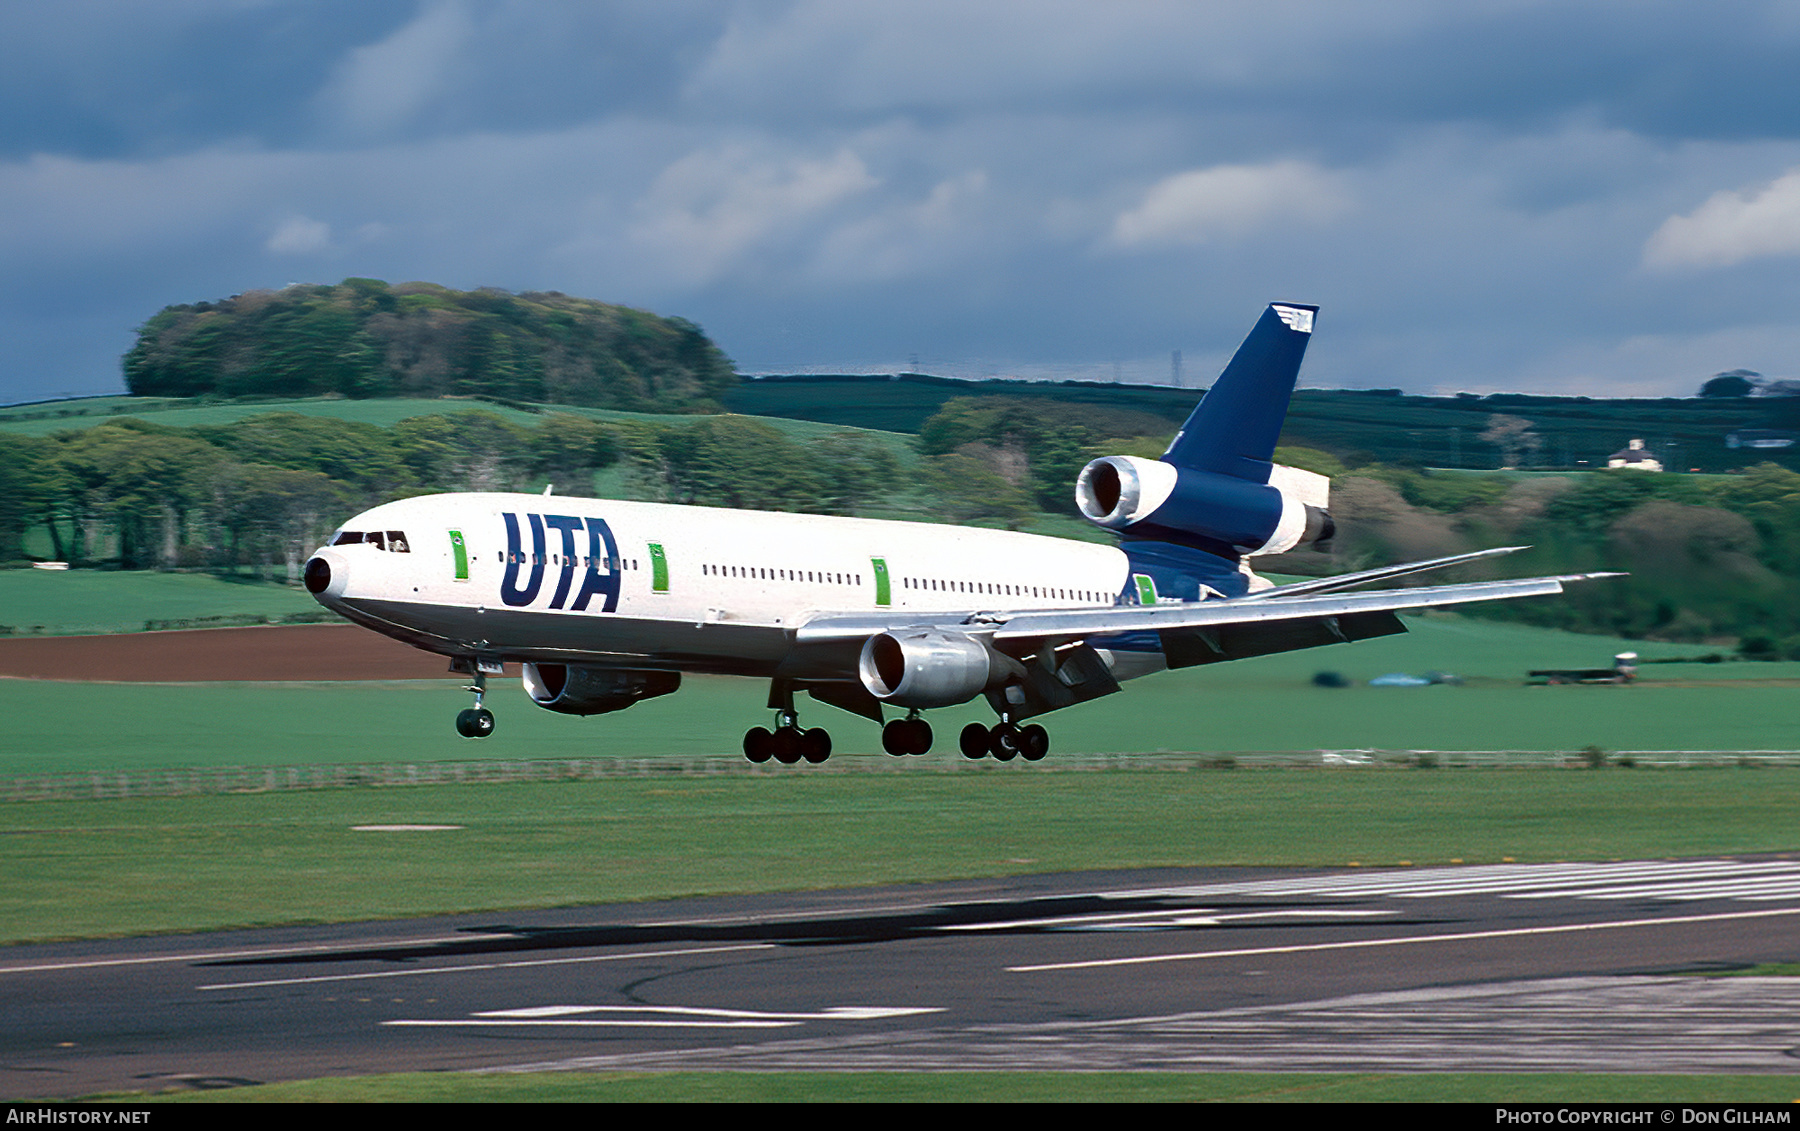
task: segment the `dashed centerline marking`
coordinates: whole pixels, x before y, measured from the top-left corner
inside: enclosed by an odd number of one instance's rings
[[[398,1019],[381,1022],[384,1026],[409,1027],[544,1026],[686,1028],[774,1028],[793,1027],[811,1021],[870,1021],[942,1012],[940,1007],[832,1007],[816,1012],[773,1012],[701,1007],[640,1005],[636,1006],[550,1006],[480,1012],[463,1019]],[[601,1017],[572,1015],[605,1014]]]
[[[218,991],[445,974],[643,959],[776,949],[775,943],[744,944],[557,958],[378,971],[213,984],[196,987],[201,991]]]

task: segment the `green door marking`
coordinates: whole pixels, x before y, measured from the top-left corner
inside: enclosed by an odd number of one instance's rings
[[[891,606],[891,584],[887,565],[884,558],[871,558],[876,585],[876,605],[883,607]]]
[[[450,530],[449,534],[454,554],[455,573],[454,578],[458,581],[469,581],[468,555],[462,532],[458,530]]]
[[[660,543],[650,542],[648,546],[652,564],[652,592],[665,593],[669,591],[669,578],[667,561],[663,547]]]
[[[1150,606],[1158,603],[1158,596],[1153,578],[1148,575],[1140,574],[1134,574],[1133,579],[1136,585],[1140,605]]]

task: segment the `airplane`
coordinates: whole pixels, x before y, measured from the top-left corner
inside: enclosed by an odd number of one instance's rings
[[[1594,573],[1349,592],[1360,586],[1511,553],[1510,546],[1278,585],[1253,572],[1251,559],[1332,539],[1328,478],[1271,462],[1318,306],[1272,302],[1161,457],[1103,456],[1081,470],[1074,491],[1081,514],[1119,537],[1116,546],[960,526],[512,493],[444,493],[383,504],[354,517],[306,562],[303,582],[321,604],[354,622],[449,659],[451,671],[470,675],[475,701],[455,722],[464,738],[486,738],[496,723],[483,701],[487,677],[517,662],[530,700],[549,711],[584,716],[613,712],[678,690],[684,672],[766,678],[775,726],[748,729],[742,749],[751,762],[823,763],[832,750],[828,731],[799,725],[797,693],[881,724],[882,748],[895,756],[927,753],[934,737],[921,712],[986,698],[999,721],[967,724],[958,739],[966,757],[1043,759],[1050,736],[1033,718],[1120,691],[1122,683],[1156,672],[1406,632],[1397,610],[1560,593],[1565,583],[1615,575]]]

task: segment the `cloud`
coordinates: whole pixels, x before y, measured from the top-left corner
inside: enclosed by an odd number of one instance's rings
[[[330,245],[331,229],[329,224],[300,215],[291,215],[280,222],[276,229],[265,244],[266,250],[278,254],[307,254],[327,249]]]
[[[1652,268],[1723,267],[1764,256],[1800,255],[1800,167],[1753,191],[1718,191],[1690,215],[1669,216],[1644,245],[1643,263]]]
[[[1350,201],[1335,176],[1307,163],[1289,160],[1263,165],[1225,165],[1177,173],[1152,186],[1138,206],[1117,216],[1109,239],[1116,247],[1136,248],[1205,243],[1218,238],[1240,237],[1262,229],[1295,224],[1318,225],[1348,210]]]
[[[730,145],[686,155],[663,170],[638,203],[640,217],[628,233],[633,241],[664,253],[664,271],[691,284],[703,284],[718,278],[750,250],[803,223],[811,223],[840,202],[873,188],[878,182],[856,154],[845,148],[823,159],[773,158],[758,155],[747,145]]]
[[[339,127],[356,137],[386,137],[413,123],[448,86],[458,57],[472,38],[473,24],[461,0],[441,0],[425,5],[418,16],[382,41],[352,50],[318,100]]]

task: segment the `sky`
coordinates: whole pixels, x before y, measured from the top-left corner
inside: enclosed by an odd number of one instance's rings
[[[136,327],[166,305],[351,276],[570,293],[697,321],[745,373],[923,371],[955,376],[1169,382],[1177,349],[1186,383],[1207,385],[1271,299],[1322,307],[1301,382],[1310,386],[1605,396],[1690,395],[1713,373],[1745,367],[1773,378],[1800,378],[1800,3],[1512,0],[1330,2],[633,0],[66,0],[0,7],[0,403],[115,392]]]

